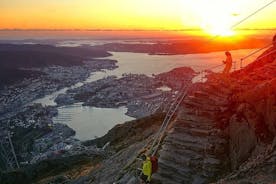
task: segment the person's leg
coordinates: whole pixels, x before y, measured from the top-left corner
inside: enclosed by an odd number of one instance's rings
[[[147,183],[147,178],[149,178],[145,175],[143,173],[140,177],[145,184]]]
[[[225,72],[226,74],[230,73],[231,67],[231,65],[227,65],[225,68]]]
[[[230,72],[231,68],[227,68],[226,72],[227,76]]]
[[[225,74],[226,72],[227,67],[225,67],[222,73]]]

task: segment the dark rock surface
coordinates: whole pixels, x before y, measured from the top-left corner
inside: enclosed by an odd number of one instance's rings
[[[217,126],[218,114],[222,113],[221,106],[227,106],[227,101],[219,99],[227,99],[230,93],[229,90],[220,91],[211,95],[209,92],[214,84],[210,82],[200,87],[184,100],[175,120],[163,143],[162,147],[159,152],[159,172],[153,175],[153,179],[162,183],[208,183],[215,180],[219,175],[228,170],[228,165],[229,161],[227,156],[228,144],[228,140],[221,130]]]
[[[260,56],[259,55],[260,60],[251,64],[242,70],[231,74],[232,88],[235,92],[231,97],[233,105],[236,109],[230,119],[230,127],[229,131],[230,137],[230,142],[229,146],[230,150],[230,155],[233,172],[219,181],[218,183],[275,183],[276,179],[276,158],[275,154],[276,150],[276,138],[275,138],[276,117],[276,53],[265,56],[267,53],[271,53],[275,48],[270,48]]]

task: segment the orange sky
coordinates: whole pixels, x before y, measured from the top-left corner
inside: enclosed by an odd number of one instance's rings
[[[220,31],[226,27],[229,27],[262,6],[272,1],[270,0],[179,0],[0,0],[0,29],[12,29],[16,28],[21,29],[168,29],[181,29],[198,28],[209,29],[210,31]],[[270,6],[247,21],[238,27],[240,28],[276,28],[276,2]]]

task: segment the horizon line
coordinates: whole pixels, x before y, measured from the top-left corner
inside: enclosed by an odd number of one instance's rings
[[[0,29],[0,31],[143,31],[147,32],[154,31],[166,31],[171,32],[188,31],[204,31],[203,29],[199,28],[178,29],[29,29],[13,28],[11,29],[7,28],[3,28],[5,29]],[[241,28],[235,29],[233,30],[248,31],[269,31],[276,30],[276,26],[275,28]]]

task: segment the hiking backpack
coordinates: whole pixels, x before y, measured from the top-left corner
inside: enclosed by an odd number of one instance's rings
[[[156,173],[158,170],[158,158],[155,156],[154,156],[150,157],[150,158],[152,166],[152,173]]]

